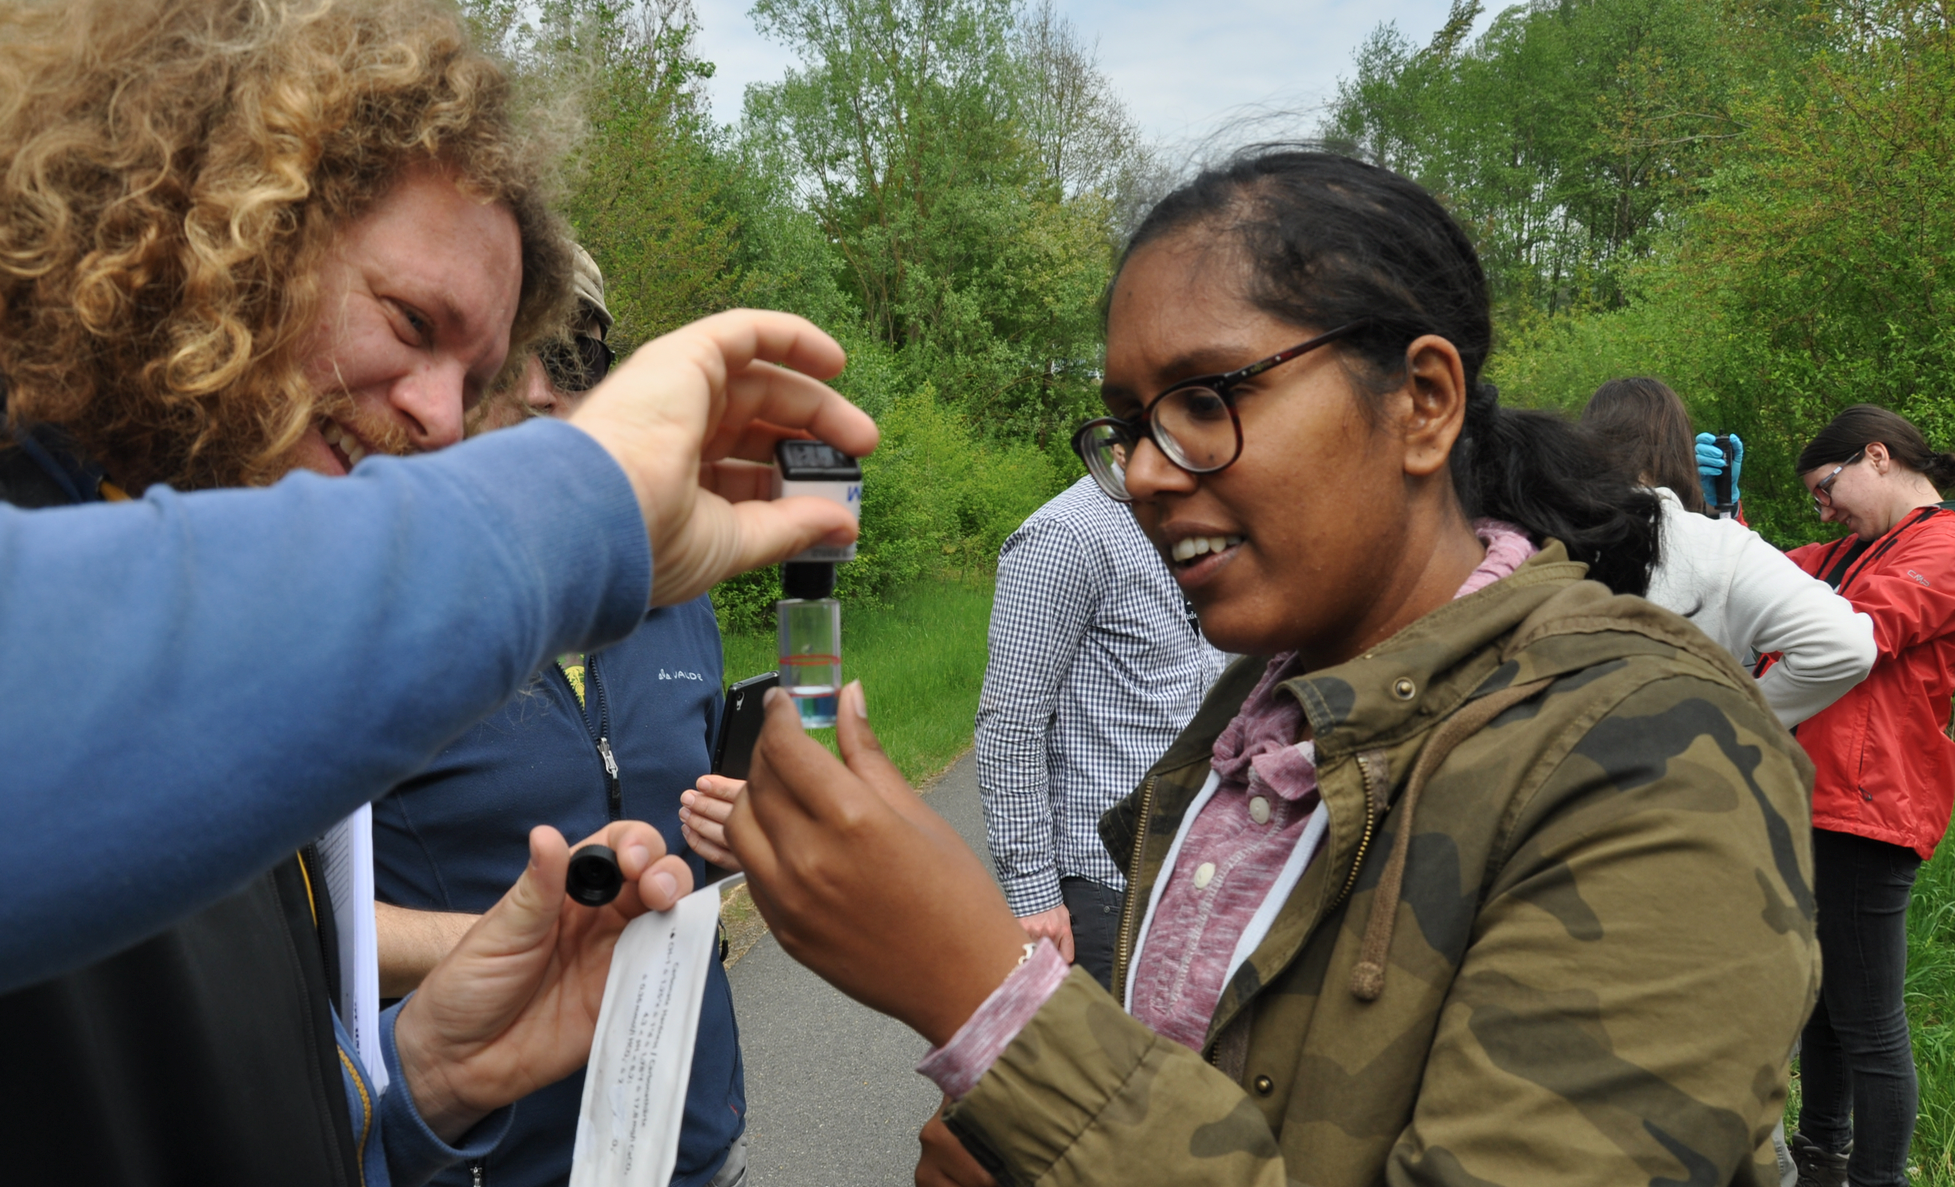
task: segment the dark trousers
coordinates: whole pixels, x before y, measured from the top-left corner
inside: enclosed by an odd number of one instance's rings
[[[1832,830],[1813,831],[1817,928],[1823,962],[1821,997],[1804,1031],[1800,1058],[1802,1095],[1799,1132],[1826,1150],[1840,1153],[1852,1143],[1848,1182],[1863,1187],[1903,1186],[1918,1104],[1917,1080],[1902,995],[1906,966],[1906,915],[1920,858],[1910,849]]]
[[[1075,963],[1084,968],[1105,987],[1109,988],[1123,896],[1122,892],[1084,878],[1066,877],[1061,880],[1062,898],[1070,914],[1075,951]]]

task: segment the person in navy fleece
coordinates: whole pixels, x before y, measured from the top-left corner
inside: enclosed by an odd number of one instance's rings
[[[539,671],[520,695],[443,751],[427,768],[374,806],[376,908],[383,995],[400,996],[412,990],[523,870],[527,830],[541,820],[577,836],[620,818],[650,821],[702,881],[705,862],[687,847],[679,826],[679,794],[708,769],[722,681],[721,643],[711,602],[703,597],[681,605],[652,609],[629,638],[599,651],[565,653]],[[695,1041],[678,1156],[671,1181],[677,1187],[733,1187],[743,1180],[746,1166],[744,1083],[730,987],[722,966],[711,964]],[[563,1181],[570,1168],[584,1079],[580,1070],[521,1099],[506,1135],[491,1153],[441,1171],[433,1182],[460,1187],[483,1181],[502,1187],[535,1187]],[[579,248],[575,276],[578,305],[548,366],[532,359],[519,393],[532,414],[567,417],[604,375],[607,353],[591,346],[612,325],[597,264]]]

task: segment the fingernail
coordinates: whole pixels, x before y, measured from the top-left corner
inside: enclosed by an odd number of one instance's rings
[[[642,868],[650,863],[651,857],[648,849],[641,845],[629,846],[626,852],[626,857],[630,859],[633,864]]]
[[[689,820],[690,812],[688,807],[682,806],[678,812],[679,819],[683,822]]]
[[[855,714],[866,722],[866,694],[859,678],[847,686],[847,690],[852,690],[852,704]]]
[[[678,886],[675,878],[670,874],[660,870],[653,875],[653,882],[661,888],[667,898],[678,898]]]

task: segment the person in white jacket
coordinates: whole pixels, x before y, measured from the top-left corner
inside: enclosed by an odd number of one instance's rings
[[[1626,463],[1662,498],[1659,561],[1651,576],[1648,599],[1685,617],[1747,666],[1766,653],[1784,657],[1760,677],[1760,689],[1783,724],[1790,728],[1826,707],[1866,677],[1876,658],[1872,620],[1739,521],[1705,515],[1688,414],[1676,393],[1655,378],[1612,379],[1598,388],[1583,412],[1583,423],[1622,453]]]
[[[1783,657],[1759,678],[1760,690],[1783,725],[1790,729],[1835,701],[1867,676],[1876,658],[1872,620],[1737,519],[1713,517],[1700,487],[1695,441],[1687,410],[1673,389],[1653,378],[1620,378],[1602,384],[1584,409],[1582,423],[1622,454],[1626,467],[1661,498],[1659,551],[1646,598],[1686,618],[1748,667],[1763,655],[1779,652]],[[1772,1134],[1782,1187],[1793,1187],[1799,1175],[1781,1121]]]

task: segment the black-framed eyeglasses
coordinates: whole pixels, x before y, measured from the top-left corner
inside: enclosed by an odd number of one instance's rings
[[[1829,472],[1827,476],[1814,485],[1811,492],[1816,508],[1821,510],[1833,507],[1831,490],[1842,471],[1862,459],[1866,453],[1863,447],[1851,457]]]
[[[567,339],[550,343],[541,352],[545,367],[553,384],[564,392],[581,393],[595,387],[606,377],[616,358],[615,352],[599,337],[580,334]]]
[[[1242,453],[1243,437],[1233,389],[1252,378],[1365,326],[1370,319],[1360,319],[1329,331],[1300,344],[1228,373],[1186,379],[1147,402],[1138,418],[1102,417],[1085,422],[1076,432],[1071,443],[1102,490],[1115,501],[1131,502],[1125,481],[1125,468],[1144,434],[1172,464],[1191,474],[1215,473],[1229,467]]]

